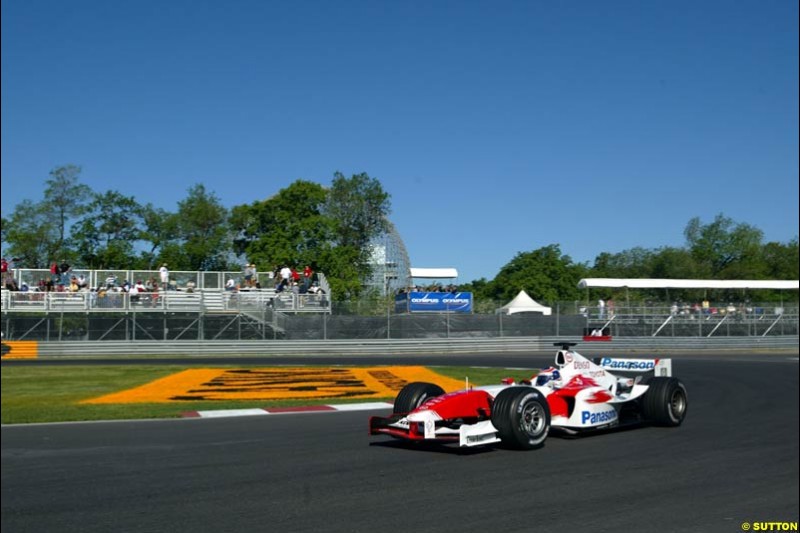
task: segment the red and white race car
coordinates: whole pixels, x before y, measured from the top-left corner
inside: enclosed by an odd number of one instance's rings
[[[436,384],[417,382],[406,385],[396,397],[392,414],[388,417],[370,417],[368,432],[372,435],[387,435],[411,441],[457,442],[461,446],[477,446],[501,442],[515,448],[530,449],[542,446],[551,428],[573,435],[628,424],[649,424],[663,426],[679,426],[685,418],[688,405],[687,392],[683,383],[672,376],[671,359],[627,359],[604,357],[592,361],[572,350],[573,343],[556,343],[560,347],[555,358],[555,365],[520,383],[506,378],[501,385],[473,387],[445,394],[443,389]]]

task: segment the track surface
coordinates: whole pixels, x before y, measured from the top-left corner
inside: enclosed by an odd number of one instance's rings
[[[543,449],[526,452],[497,448],[474,450],[403,445],[389,438],[367,436],[367,412],[284,415],[260,417],[3,426],[2,431],[2,528],[4,532],[213,531],[620,531],[742,531],[741,522],[798,521],[798,450],[799,416],[797,356],[752,356],[724,360],[720,358],[681,358],[674,362],[674,371],[688,386],[690,405],[685,425],[675,429],[640,428],[575,439],[549,437]],[[521,366],[522,359],[512,358],[483,363]],[[550,357],[524,360],[530,366],[547,366]]]

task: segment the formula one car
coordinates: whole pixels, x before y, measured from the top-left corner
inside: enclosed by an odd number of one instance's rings
[[[592,361],[572,350],[574,343],[556,343],[560,348],[555,355],[555,365],[520,383],[506,378],[501,385],[474,387],[446,394],[438,385],[420,382],[410,383],[401,390],[395,400],[392,414],[388,417],[371,417],[369,421],[369,435],[386,435],[410,441],[449,442],[468,447],[501,442],[514,448],[531,449],[542,446],[551,429],[573,435],[631,424],[649,424],[661,426],[679,426],[685,418],[688,405],[686,386],[672,375],[671,359],[626,359],[603,357]]]

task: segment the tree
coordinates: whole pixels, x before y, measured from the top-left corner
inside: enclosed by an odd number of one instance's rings
[[[137,262],[139,268],[153,270],[158,268],[158,258],[166,254],[165,249],[180,248],[177,244],[178,224],[179,217],[161,208],[156,208],[149,203],[142,207],[142,228],[141,237],[143,249]]]
[[[762,253],[766,269],[766,274],[770,279],[785,280],[796,280],[800,278],[800,256],[798,253],[798,238],[796,237],[785,244],[777,242],[769,242],[764,245]]]
[[[712,223],[703,225],[698,217],[692,218],[686,226],[684,233],[689,251],[699,267],[698,274],[705,278],[734,279],[758,278],[762,270],[758,263],[763,235],[762,231],[748,224],[738,223],[719,213]]]
[[[94,194],[93,199],[83,210],[84,216],[76,222],[72,229],[72,238],[78,253],[78,260],[83,266],[94,269],[102,268],[119,269],[131,268],[135,261],[135,248],[142,235],[143,209],[132,197],[125,196],[116,191],[108,191],[102,194]]]
[[[647,277],[644,273],[650,271],[653,260],[654,251],[640,247],[635,247],[616,254],[604,252],[597,256],[591,271],[591,277],[610,278],[624,278]]]
[[[245,256],[247,261],[271,268],[283,266],[297,267],[308,264],[315,269],[321,269],[320,258],[324,250],[332,248],[332,224],[321,212],[328,193],[321,185],[302,180],[297,180],[268,199],[250,204],[234,207],[231,214],[231,226],[234,234],[233,249],[236,254]]]
[[[16,206],[9,219],[4,218],[2,223],[3,243],[7,247],[6,254],[19,259],[18,266],[26,268],[46,268],[53,261],[67,258],[58,256],[59,250],[59,231],[55,224],[49,207],[43,203],[35,203],[30,200],[24,200]]]
[[[226,270],[230,268],[228,257],[231,251],[228,211],[220,202],[216,195],[207,191],[204,185],[197,184],[189,188],[187,198],[178,203],[177,219],[176,223],[179,246],[173,243],[165,247],[164,255],[170,255],[169,260],[173,268],[181,270]]]
[[[336,244],[359,250],[361,255],[360,262],[367,263],[371,251],[369,245],[372,239],[380,235],[388,230],[387,216],[390,209],[389,194],[385,192],[377,179],[371,178],[365,173],[357,174],[347,178],[339,172],[336,172],[325,203],[325,213],[334,223]]]
[[[81,171],[80,167],[73,165],[68,165],[55,168],[50,173],[51,179],[46,180],[46,187],[44,193],[44,201],[50,214],[55,220],[55,225],[58,231],[57,255],[62,256],[67,255],[64,240],[68,223],[70,218],[80,215],[85,207],[85,202],[90,198],[91,189],[84,184],[79,183],[78,179]]]
[[[553,244],[530,252],[518,253],[509,263],[504,266],[491,284],[494,298],[500,300],[508,300],[524,289],[532,298],[545,302],[551,302],[580,299],[581,294],[577,286],[579,281],[588,273],[588,267],[580,263],[573,263],[570,257],[561,253],[559,245]]]

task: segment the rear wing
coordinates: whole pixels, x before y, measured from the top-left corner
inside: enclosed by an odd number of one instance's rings
[[[643,373],[646,372],[653,372],[655,376],[659,376],[672,377],[672,359],[627,359],[607,357],[603,357],[594,359],[594,363],[606,370],[615,371]]]

